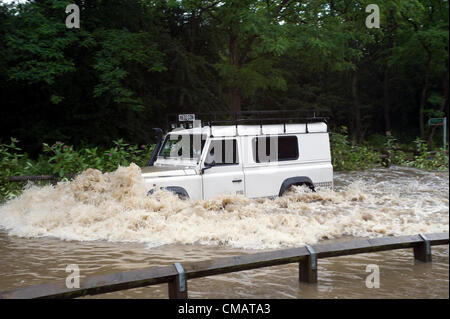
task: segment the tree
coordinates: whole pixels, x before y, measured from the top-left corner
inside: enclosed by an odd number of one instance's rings
[[[415,66],[420,70],[422,70],[421,89],[419,104],[419,112],[418,121],[421,139],[425,139],[425,112],[431,78],[434,72],[444,73],[443,67],[445,59],[448,59],[448,1],[430,0],[422,0],[412,2],[407,6],[402,7],[401,15],[404,19],[403,23],[407,25],[402,28],[399,32],[402,43],[398,46],[393,59],[396,62],[407,63]]]
[[[366,9],[371,0],[255,0],[233,1],[195,0],[110,0],[74,1],[81,9],[81,29],[67,29],[65,7],[72,1],[40,0],[14,4],[0,3],[0,139],[19,138],[27,151],[38,153],[43,141],[50,142],[58,140],[77,145],[109,145],[112,139],[123,138],[132,143],[146,143],[152,140],[151,127],[164,127],[166,114],[176,112],[208,112],[229,109],[233,111],[263,109],[326,109],[331,117],[330,128],[348,127],[357,143],[369,135],[390,131],[408,141],[419,135],[432,144],[435,128],[426,129],[427,116],[445,116],[448,112],[448,0],[380,0],[381,29],[366,29]]]
[[[281,72],[274,67],[278,57],[284,53],[289,46],[289,40],[286,36],[286,27],[283,23],[282,13],[292,1],[275,1],[245,0],[243,1],[184,1],[185,7],[198,10],[198,15],[204,15],[207,23],[215,26],[214,31],[220,34],[222,42],[219,52],[220,60],[216,63],[216,67],[228,88],[230,101],[230,110],[239,112],[242,108],[241,102],[242,96],[246,97],[254,94],[259,89],[277,88],[284,89],[286,84]]]
[[[346,1],[331,1],[324,4],[320,15],[320,19],[324,25],[323,29],[327,30],[328,37],[334,56],[330,60],[332,61],[331,68],[344,73],[350,78],[350,84],[353,109],[349,112],[356,142],[360,142],[363,135],[361,113],[360,82],[361,68],[370,58],[370,53],[369,49],[370,45],[376,42],[379,35],[380,31],[376,29],[368,29],[365,24],[366,16],[365,9],[371,1],[359,1],[350,3]]]

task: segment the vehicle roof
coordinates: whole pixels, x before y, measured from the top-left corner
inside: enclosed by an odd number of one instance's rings
[[[226,136],[235,136],[237,135],[242,136],[263,135],[298,134],[307,133],[306,125],[308,129],[308,133],[327,133],[327,124],[323,122],[315,122],[317,123],[299,124],[274,124],[252,125],[237,125],[237,127],[233,125],[221,126],[206,126],[187,129],[183,128],[178,128],[174,129],[169,133],[174,133],[182,135],[187,134],[202,134],[213,135],[213,137]]]

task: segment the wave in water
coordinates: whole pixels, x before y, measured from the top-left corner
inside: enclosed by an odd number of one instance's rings
[[[388,182],[370,183],[358,180],[335,191],[323,190],[313,193],[302,186],[291,190],[288,195],[273,199],[250,199],[237,195],[224,195],[210,200],[188,201],[181,200],[170,192],[160,191],[149,197],[138,166],[133,164],[128,167],[119,167],[115,172],[102,174],[99,170],[88,169],[71,181],[59,183],[55,186],[27,186],[22,195],[0,206],[0,227],[6,229],[9,235],[24,237],[35,237],[50,236],[66,240],[88,241],[101,240],[116,242],[142,242],[152,246],[168,244],[188,244],[227,245],[240,248],[262,249],[315,243],[322,239],[330,239],[345,236],[368,237],[438,232],[447,232],[449,227],[448,192],[448,177],[446,190],[431,191],[436,185],[417,184],[416,180],[405,177],[403,181],[395,183],[390,187]],[[428,188],[418,192],[418,187]]]

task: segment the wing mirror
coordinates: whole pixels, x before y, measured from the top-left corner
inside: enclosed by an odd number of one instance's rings
[[[201,170],[201,174],[203,174],[206,169],[209,169],[215,166],[216,164],[214,160],[210,163],[205,163],[203,168]]]

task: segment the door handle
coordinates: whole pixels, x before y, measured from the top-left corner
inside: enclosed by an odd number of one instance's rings
[[[235,179],[231,181],[234,183],[238,183],[242,182],[242,179]]]

